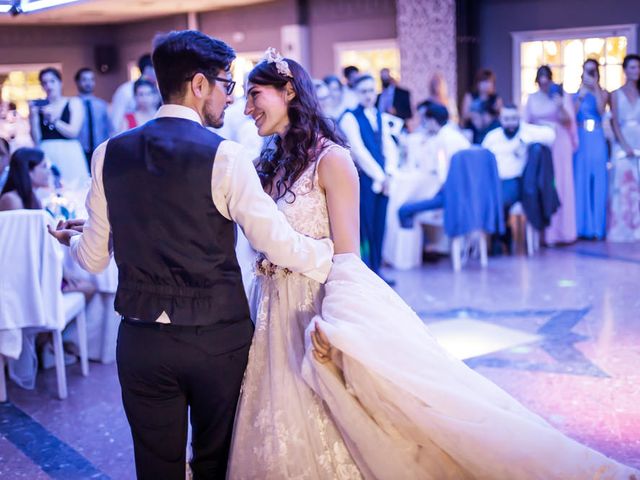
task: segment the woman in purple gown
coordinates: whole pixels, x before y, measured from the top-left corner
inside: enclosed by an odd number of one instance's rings
[[[552,126],[556,132],[556,139],[552,147],[553,161],[556,188],[561,204],[560,209],[553,215],[550,226],[545,233],[546,244],[565,244],[574,242],[577,238],[573,163],[573,152],[577,145],[577,141],[573,108],[571,100],[564,92],[561,85],[553,83],[551,70],[548,66],[544,65],[537,70],[536,81],[540,89],[528,98],[525,111],[525,120],[529,123]]]

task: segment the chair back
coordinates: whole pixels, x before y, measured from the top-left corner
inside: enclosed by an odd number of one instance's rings
[[[467,234],[475,230],[482,230],[488,233],[504,232],[504,215],[502,210],[501,186],[498,174],[495,156],[489,150],[475,146],[468,149],[461,150],[452,157],[444,189],[444,229],[449,238]]]
[[[15,210],[0,213],[0,330],[30,327],[42,327],[48,329],[61,329],[65,327],[64,310],[61,290],[63,249],[54,238],[48,234],[46,227],[52,220],[49,214],[42,210]]]

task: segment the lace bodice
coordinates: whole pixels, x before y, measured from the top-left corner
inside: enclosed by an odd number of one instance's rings
[[[309,166],[296,181],[290,189],[296,196],[289,192],[277,202],[278,208],[282,211],[293,228],[300,233],[315,238],[325,238],[330,236],[330,227],[328,211],[325,193],[319,184],[318,173],[318,166],[323,157],[330,151],[334,149],[339,149],[348,155],[348,151],[341,146],[331,143],[320,154],[317,161]]]

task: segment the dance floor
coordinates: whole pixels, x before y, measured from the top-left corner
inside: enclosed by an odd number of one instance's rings
[[[542,250],[533,259],[522,256],[490,258],[489,267],[483,270],[472,260],[460,273],[454,274],[447,259],[407,272],[389,270],[385,273],[397,281],[396,289],[433,330],[443,344],[466,363],[498,384],[565,433],[625,463],[640,468],[640,246],[607,244],[600,242],[582,242],[569,247]],[[68,366],[69,396],[64,402],[55,399],[56,385],[54,371],[39,373],[36,391],[24,391],[9,383],[9,402],[0,405],[0,479],[133,479],[133,453],[129,431],[121,405],[115,365],[92,364],[89,378],[81,377],[79,365]]]

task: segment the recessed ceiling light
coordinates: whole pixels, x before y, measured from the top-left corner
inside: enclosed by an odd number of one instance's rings
[[[23,2],[22,6],[22,10],[26,13],[38,11],[43,9],[50,8],[80,1],[81,0],[32,0],[28,2]]]

